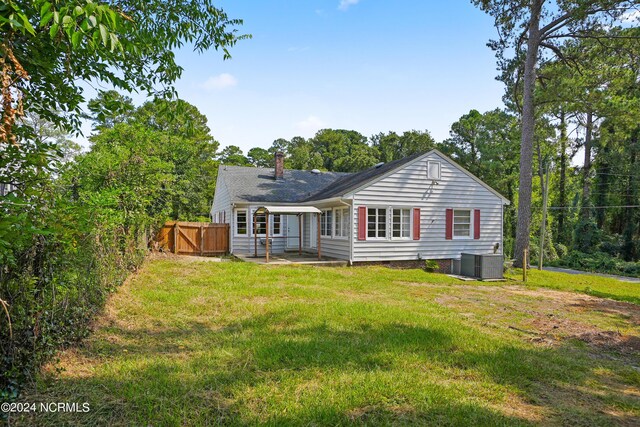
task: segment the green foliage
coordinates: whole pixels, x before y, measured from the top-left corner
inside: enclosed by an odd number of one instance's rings
[[[48,121],[72,131],[79,127],[80,106],[84,99],[80,85],[82,81],[98,82],[121,90],[168,94],[173,92],[172,84],[181,76],[182,69],[176,62],[172,50],[190,43],[196,52],[202,52],[213,48],[222,50],[225,58],[229,57],[229,48],[245,36],[238,35],[236,27],[242,24],[242,20],[230,19],[223,10],[214,6],[212,0],[177,2],[169,7],[165,1],[134,0],[101,2],[68,0],[60,1],[37,0],[4,2],[0,8],[0,29],[3,34],[2,54],[12,52],[17,60],[14,65],[15,75],[21,77],[14,87],[30,101],[24,104],[26,112],[33,111]],[[23,68],[25,75],[19,73]]]
[[[229,165],[242,166],[251,166],[251,161],[244,155],[242,151],[238,146],[231,145],[226,147],[218,154],[217,158],[221,164]]]
[[[401,136],[394,132],[389,132],[388,134],[380,133],[371,137],[371,146],[379,151],[378,160],[385,163],[404,158],[414,154],[428,151],[436,147],[435,141],[431,135],[427,130],[423,131],[412,130],[403,132]]]
[[[248,151],[248,159],[253,166],[266,168],[267,167],[273,167],[274,160],[274,156],[267,150],[263,148],[258,147],[254,147]]]
[[[204,117],[182,102],[153,101],[134,112],[129,99],[109,91],[88,105],[100,133],[92,138],[92,151],[78,158],[78,162],[63,166],[60,160],[71,146],[58,138],[43,137],[34,121],[16,119],[24,111],[56,128],[71,131],[79,129],[80,106],[84,100],[80,84],[88,81],[130,91],[173,94],[172,86],[183,70],[176,62],[172,50],[187,43],[200,52],[213,48],[222,50],[226,59],[230,49],[240,38],[234,28],[243,22],[231,19],[209,0],[169,3],[162,1],[134,0],[105,2],[36,0],[4,2],[0,7],[1,55],[9,59],[2,71],[3,96],[16,96],[3,102],[0,160],[0,182],[15,184],[14,192],[0,198],[0,298],[8,303],[13,328],[11,337],[3,316],[0,322],[0,390],[3,398],[15,398],[19,387],[29,379],[34,369],[53,355],[56,349],[82,337],[93,314],[100,308],[108,291],[123,281],[130,270],[138,266],[146,252],[146,234],[169,215],[179,218],[206,213],[215,182],[214,159],[217,143],[211,138]]]
[[[435,272],[439,270],[439,264],[434,260],[425,260],[425,265],[424,267],[425,271],[430,272]]]
[[[604,252],[594,252],[588,253],[577,251],[571,251],[568,255],[556,261],[551,263],[551,265],[575,269],[585,271],[635,277],[640,277],[640,262],[628,262]]]

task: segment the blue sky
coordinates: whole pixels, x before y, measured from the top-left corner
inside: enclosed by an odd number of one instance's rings
[[[293,0],[229,1],[217,2],[231,17],[245,20],[241,32],[253,34],[253,39],[239,42],[231,51],[233,58],[223,62],[221,53],[213,51],[198,55],[185,48],[177,52],[177,60],[186,69],[176,86],[181,98],[197,106],[208,118],[212,133],[222,146],[238,145],[245,151],[254,146],[269,147],[275,138],[310,137],[318,130],[324,127],[354,129],[368,136],[382,131],[429,130],[438,141],[448,137],[450,125],[472,108],[482,111],[500,107],[504,87],[496,80],[496,64],[494,54],[485,44],[496,35],[492,20],[466,0],[424,1],[393,0]]]

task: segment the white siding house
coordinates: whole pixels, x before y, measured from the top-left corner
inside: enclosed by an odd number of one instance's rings
[[[221,166],[211,213],[212,221],[229,223],[231,227],[231,252],[237,254],[253,254],[255,250],[253,222],[254,211],[266,205],[313,207],[322,211],[319,230],[317,213],[306,213],[299,215],[270,215],[270,254],[298,250],[299,230],[302,230],[302,250],[315,253],[320,232],[322,255],[355,263],[362,262],[412,261],[428,259],[441,260],[458,260],[462,253],[503,253],[503,206],[509,202],[494,190],[436,149],[353,174],[343,174],[314,171],[284,171],[282,163],[276,169]],[[265,255],[264,214],[258,220],[258,255]]]

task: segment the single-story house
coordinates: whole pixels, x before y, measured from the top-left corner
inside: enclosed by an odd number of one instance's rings
[[[481,254],[503,253],[503,208],[509,201],[475,176],[439,151],[434,150],[376,166],[358,173],[346,173],[294,170],[285,170],[283,153],[275,154],[275,169],[220,165],[211,213],[212,222],[230,224],[230,250],[232,254],[264,256],[268,246],[270,255],[292,250],[316,253],[320,243],[323,256],[344,260],[350,263],[400,261],[438,260],[443,270],[455,270],[455,260],[459,260],[463,252]]]

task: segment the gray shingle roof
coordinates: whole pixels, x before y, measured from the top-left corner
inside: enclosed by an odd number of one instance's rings
[[[343,173],[327,172],[317,174],[307,171],[284,169],[284,179],[274,180],[274,168],[263,168],[232,166],[223,166],[219,170],[219,175],[223,178],[230,195],[231,202],[259,202],[282,203],[296,203],[301,202],[338,179],[348,174]]]
[[[221,166],[219,172],[230,194],[231,202],[297,203],[331,198],[341,196],[384,174],[411,161],[425,153],[419,153],[406,158],[394,161],[356,173],[323,172],[317,175],[309,171],[285,169],[284,179],[274,180],[274,168],[262,168],[231,166]]]

